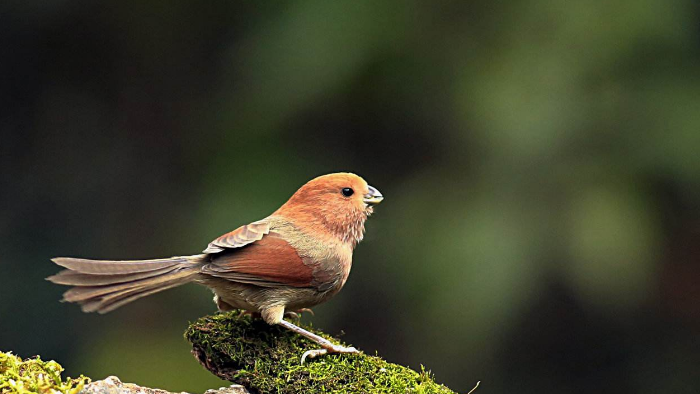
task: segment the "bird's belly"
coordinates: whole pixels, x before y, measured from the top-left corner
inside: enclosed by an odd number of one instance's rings
[[[325,301],[333,295],[326,292],[321,292],[315,288],[279,287],[265,287],[229,281],[224,279],[209,277],[198,281],[209,288],[216,294],[215,300],[220,310],[237,309],[242,309],[258,313],[262,309],[283,304],[287,310],[291,310],[312,307]],[[226,307],[222,308],[221,301],[225,303]]]

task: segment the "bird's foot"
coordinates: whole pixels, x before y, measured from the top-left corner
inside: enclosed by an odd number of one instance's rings
[[[303,364],[307,358],[313,358],[324,355],[328,354],[337,353],[349,353],[351,354],[356,353],[360,353],[356,348],[352,347],[346,347],[339,345],[331,345],[320,349],[315,349],[304,352],[301,358],[301,364]]]
[[[301,363],[303,364],[307,358],[312,358],[331,353],[359,353],[359,351],[353,347],[347,347],[334,344],[327,339],[293,324],[285,320],[281,320],[278,324],[320,345],[322,349],[311,350],[304,352],[301,359]]]
[[[315,316],[315,314],[312,309],[308,308],[301,308],[297,310],[294,311],[299,314],[304,313],[309,313],[313,316]]]
[[[285,311],[284,313],[284,317],[286,318],[290,318],[296,320],[300,320],[301,317],[299,313],[292,311]]]
[[[302,313],[307,312],[311,314],[313,316],[315,316],[314,312],[311,309],[307,308],[303,308],[291,311],[287,311],[284,313],[284,317],[289,318],[291,318],[295,320],[300,320],[301,316]]]

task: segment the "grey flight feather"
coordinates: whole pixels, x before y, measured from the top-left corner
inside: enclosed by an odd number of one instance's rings
[[[101,274],[105,275],[118,274],[126,274],[150,271],[157,269],[169,267],[179,264],[188,263],[188,256],[180,256],[163,259],[145,260],[125,260],[121,261],[107,260],[94,260],[79,258],[74,258],[60,257],[52,259],[53,262],[68,269],[81,273],[90,274]]]

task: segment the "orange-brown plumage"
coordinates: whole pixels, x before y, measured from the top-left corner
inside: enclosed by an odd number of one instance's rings
[[[215,277],[262,286],[268,286],[284,285],[296,287],[306,287],[311,286],[313,279],[312,268],[304,262],[295,249],[288,244],[284,239],[274,235],[270,235],[242,249],[230,252],[223,252],[212,258],[211,262],[202,268],[202,272]]]
[[[321,344],[329,351],[349,351],[347,347],[340,350],[281,319],[285,311],[306,308],[323,302],[338,292],[344,284],[350,271],[353,248],[362,240],[365,221],[373,211],[372,206],[383,199],[382,195],[358,176],[350,173],[338,173],[318,177],[308,182],[293,194],[289,200],[271,215],[261,220],[242,226],[212,241],[202,254],[174,257],[167,259],[127,261],[109,261],[68,258],[57,258],[53,261],[67,269],[47,279],[56,283],[75,286],[64,294],[64,300],[81,304],[84,311],[105,313],[142,297],[189,282],[199,283],[213,289],[218,308],[223,310],[238,308],[260,313],[269,324],[281,324]]]
[[[363,196],[369,193],[368,185],[363,179],[353,174],[334,174],[327,176],[319,177],[309,182],[301,188],[274,214],[287,218],[306,230],[307,234],[320,240],[332,240],[339,239],[344,242],[350,243],[354,247],[362,238],[364,230],[364,222],[372,212],[372,206],[366,204],[363,200]],[[338,191],[345,187],[349,187],[357,192],[348,198],[340,198]]]

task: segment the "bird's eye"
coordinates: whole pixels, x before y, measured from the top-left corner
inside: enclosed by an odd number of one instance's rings
[[[351,188],[346,188],[348,187],[341,189],[341,193],[346,197],[349,197],[353,195],[354,194],[354,190]]]

